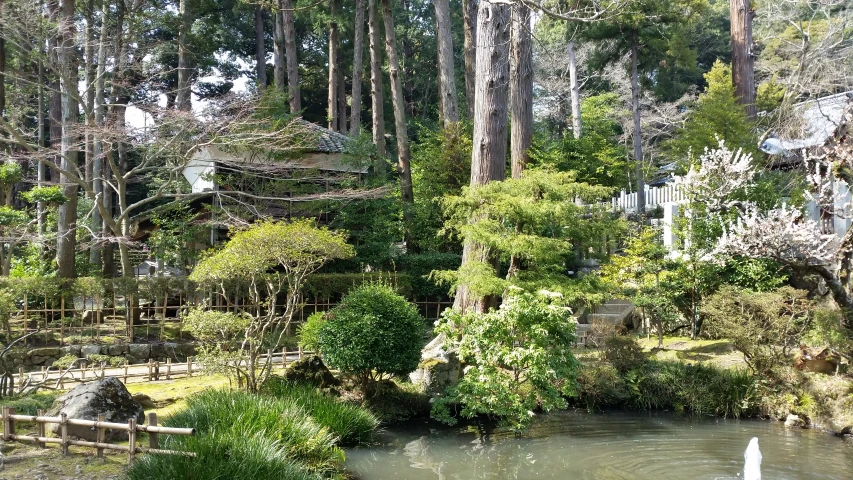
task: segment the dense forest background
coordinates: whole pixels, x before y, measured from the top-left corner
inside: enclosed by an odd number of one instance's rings
[[[772,163],[758,148],[771,136],[795,136],[803,128],[794,105],[852,89],[853,47],[849,0],[764,2],[704,0],[519,0],[515,1],[425,0],[238,1],[232,0],[0,0],[0,151],[4,161],[0,177],[5,196],[0,218],[3,275],[132,275],[137,259],[150,256],[180,268],[191,267],[210,239],[209,230],[246,224],[258,210],[199,216],[200,195],[191,192],[180,173],[200,147],[263,148],[277,159],[297,156],[309,132],[295,116],[349,136],[348,155],[367,166],[368,175],[337,181],[338,194],[322,193],[290,178],[259,193],[244,186],[256,180],[233,181],[232,200],[299,202],[308,216],[331,212],[332,227],[348,229],[357,257],[329,268],[346,271],[404,268],[409,264],[449,269],[478,253],[473,241],[461,246],[460,237],[477,233],[458,228],[446,205],[471,214],[448,197],[463,194],[463,187],[520,175],[525,168],[575,173],[571,181],[603,188],[581,193],[600,200],[622,190],[643,192],[642,184],[684,171],[719,140],[753,154],[757,163]],[[766,190],[791,194],[799,180],[783,172],[767,181]],[[576,242],[597,237],[600,223],[573,233]],[[144,224],[154,225],[151,235],[138,235]],[[514,255],[504,257],[511,270]]]

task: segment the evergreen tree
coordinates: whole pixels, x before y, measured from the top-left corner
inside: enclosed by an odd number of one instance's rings
[[[757,154],[757,142],[756,125],[747,118],[745,111],[736,98],[732,78],[731,67],[718,60],[705,76],[707,84],[705,91],[700,95],[682,128],[677,133],[674,139],[669,142],[670,154],[674,160],[681,162],[686,161],[690,156],[697,158],[707,148],[713,148],[722,140],[733,149],[742,148],[746,153]]]

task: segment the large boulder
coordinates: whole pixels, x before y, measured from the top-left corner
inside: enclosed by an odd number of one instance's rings
[[[148,344],[130,344],[128,347],[128,359],[129,363],[143,363],[149,359],[151,355],[151,346]]]
[[[331,373],[319,356],[315,355],[308,355],[301,359],[294,362],[288,366],[283,375],[286,380],[299,383],[305,383],[323,389],[331,388],[340,385],[340,381]]]
[[[74,419],[97,420],[99,414],[104,414],[106,422],[126,423],[134,417],[140,425],[144,420],[144,412],[142,407],[132,396],[121,381],[114,377],[107,377],[100,380],[81,384],[57,399],[47,416],[59,416],[61,412]],[[75,426],[68,426],[68,434],[91,442],[96,440],[97,432],[94,428]],[[129,438],[127,432],[122,431],[106,430],[106,440],[121,440]],[[48,426],[54,434],[59,434],[60,428],[59,424],[52,424]]]
[[[442,394],[447,388],[457,383],[460,377],[461,363],[455,350],[445,350],[446,339],[443,335],[439,335],[423,348],[420,362],[416,371],[410,374],[410,378],[413,383],[420,386],[421,391],[431,396]]]

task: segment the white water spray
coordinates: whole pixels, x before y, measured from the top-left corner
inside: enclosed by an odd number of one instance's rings
[[[754,436],[751,440],[744,454],[745,459],[744,470],[744,480],[761,480],[761,467],[762,457],[758,443],[758,438]]]

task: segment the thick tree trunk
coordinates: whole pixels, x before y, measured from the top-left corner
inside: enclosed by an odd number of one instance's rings
[[[638,33],[635,29],[632,33],[631,66],[632,71],[631,76],[632,105],[633,121],[633,141],[634,153],[637,196],[637,212],[641,217],[645,212],[645,187],[643,175],[643,156],[640,113],[639,94],[638,57],[639,44]]]
[[[468,118],[472,120],[474,116],[475,94],[476,54],[477,22],[477,10],[478,12],[477,0],[462,0],[463,12],[464,40],[465,75],[466,97],[466,106]]]
[[[93,179],[94,138],[92,132],[95,126],[94,119],[95,85],[96,64],[94,57],[95,52],[94,35],[94,25],[95,11],[94,0],[87,0],[85,10],[86,20],[84,38],[85,74],[84,80],[86,89],[85,106],[84,110],[87,128],[85,146],[85,181],[91,187]]]
[[[403,34],[400,42],[403,53],[403,58],[407,60],[414,57],[415,53],[409,33],[412,31],[411,26],[412,11],[411,0],[402,0],[400,1],[404,14],[402,15],[403,25]],[[416,112],[414,95],[413,74],[411,70],[411,62],[405,61],[400,66],[404,94],[404,98],[406,102],[406,111],[410,118],[415,118]]]
[[[384,158],[386,153],[385,144],[384,109],[384,100],[382,76],[382,66],[383,62],[381,40],[381,27],[378,20],[378,7],[377,0],[368,0],[368,20],[370,47],[371,67],[372,132],[374,145],[380,158]]]
[[[339,0],[330,0],[330,14],[332,19],[329,24],[328,65],[329,72],[328,79],[328,128],[336,132],[338,128],[338,84],[339,80],[338,69],[338,46],[339,40],[338,25],[335,18],[338,14],[339,4]]]
[[[176,106],[178,110],[185,111],[191,111],[191,86],[190,53],[188,50],[188,38],[192,23],[191,18],[191,13],[188,7],[188,0],[180,0],[180,25],[178,43],[178,79],[176,97]]]
[[[5,86],[6,76],[6,67],[7,59],[5,38],[0,35],[0,116],[5,116],[6,102],[6,90]],[[0,11],[1,13],[4,6],[4,0],[0,0]]]
[[[528,151],[532,143],[533,113],[532,102],[533,90],[532,44],[530,28],[530,10],[525,4],[517,3],[512,8],[510,51],[510,81],[511,129],[511,169],[513,178],[521,178],[522,173],[529,160]]]
[[[853,314],[853,298],[843,284],[837,275],[826,266],[814,266],[810,268],[824,279],[836,302],[842,309],[846,328],[853,328],[853,324],[850,319]]]
[[[76,51],[74,46],[75,30],[74,20],[75,6],[74,0],[61,0],[59,18],[58,41],[60,48],[58,53],[59,58],[62,116],[61,169],[73,172],[77,167],[77,153],[75,149],[76,137],[75,127],[79,113],[79,107],[76,100],[76,92],[78,88],[78,81]],[[69,175],[62,173],[60,177],[60,185],[68,200],[58,208],[57,223],[57,249],[56,253],[57,273],[58,278],[74,278],[75,276],[77,197],[77,185],[70,180]]]
[[[442,119],[445,126],[455,123],[459,121],[454,69],[454,61],[450,10],[448,0],[434,0],[437,28],[437,40],[439,71],[439,90]]]
[[[352,75],[352,89],[350,123],[350,135],[355,136],[359,134],[361,126],[361,113],[362,91],[364,69],[363,65],[364,53],[364,20],[365,0],[356,0],[355,7],[355,13],[354,36],[353,45],[354,51]]]
[[[410,163],[410,155],[406,119],[405,105],[399,57],[398,58],[396,37],[390,0],[382,0],[383,13],[386,43],[386,51],[388,58],[395,122],[395,135],[397,142],[398,157],[397,168],[400,181],[403,206],[403,217],[405,232],[405,239],[407,248],[412,248],[410,232],[412,217],[412,206],[414,202]]]
[[[755,80],[755,58],[752,54],[752,21],[754,13],[750,5],[750,0],[730,0],[731,32],[732,60],[732,79],[738,101],[744,107],[748,118],[752,120],[757,118]]]
[[[571,97],[572,127],[574,138],[579,139],[582,133],[582,125],[580,103],[580,97],[577,70],[577,67],[574,40],[568,42]]]
[[[264,42],[264,24],[263,11],[260,5],[255,5],[254,11],[255,33],[255,37],[256,47],[255,51],[256,61],[256,74],[259,91],[263,91],[267,85],[266,62],[266,52]]]
[[[286,62],[285,53],[284,12],[285,0],[279,2],[279,10],[274,11],[275,18],[274,27],[274,83],[277,91],[284,92],[286,88],[285,75]]]
[[[106,20],[109,13],[108,2],[104,1],[102,9],[100,37],[98,51],[98,60],[95,85],[94,120],[95,125],[99,127],[104,125],[106,113],[105,96],[105,68],[107,52],[108,34],[108,24]],[[92,165],[93,163],[93,190],[96,196],[104,200],[103,177],[104,179],[103,144],[100,136],[96,134],[94,140]],[[91,230],[96,237],[103,231],[103,219],[99,207],[93,210]],[[102,251],[100,245],[96,243],[90,250],[90,262],[98,271],[102,266]]]
[[[37,117],[38,133],[38,143],[40,147],[46,147],[45,93],[44,88],[45,80],[43,60],[39,57],[38,64],[38,80],[37,97],[38,109]],[[40,237],[45,234],[45,203],[40,201],[37,205],[37,232]],[[37,186],[42,187],[46,181],[46,165],[42,162],[38,162],[37,167]]]
[[[338,70],[338,92],[337,96],[338,104],[338,132],[345,134],[348,132],[347,123],[348,116],[347,115],[346,82],[343,65],[339,63]]]
[[[299,70],[297,54],[294,11],[292,0],[281,0],[282,10],[281,14],[284,40],[284,51],[286,63],[289,101],[291,113],[295,114],[301,111],[301,105],[299,77]]]
[[[506,179],[508,85],[509,81],[509,37],[510,7],[504,4],[481,0],[478,12],[477,64],[472,165],[470,183],[472,187]],[[465,284],[458,287],[453,307],[460,311],[485,311],[490,303],[487,299],[470,291]],[[463,266],[471,262],[493,263],[487,248],[472,241],[466,240],[463,253]]]

